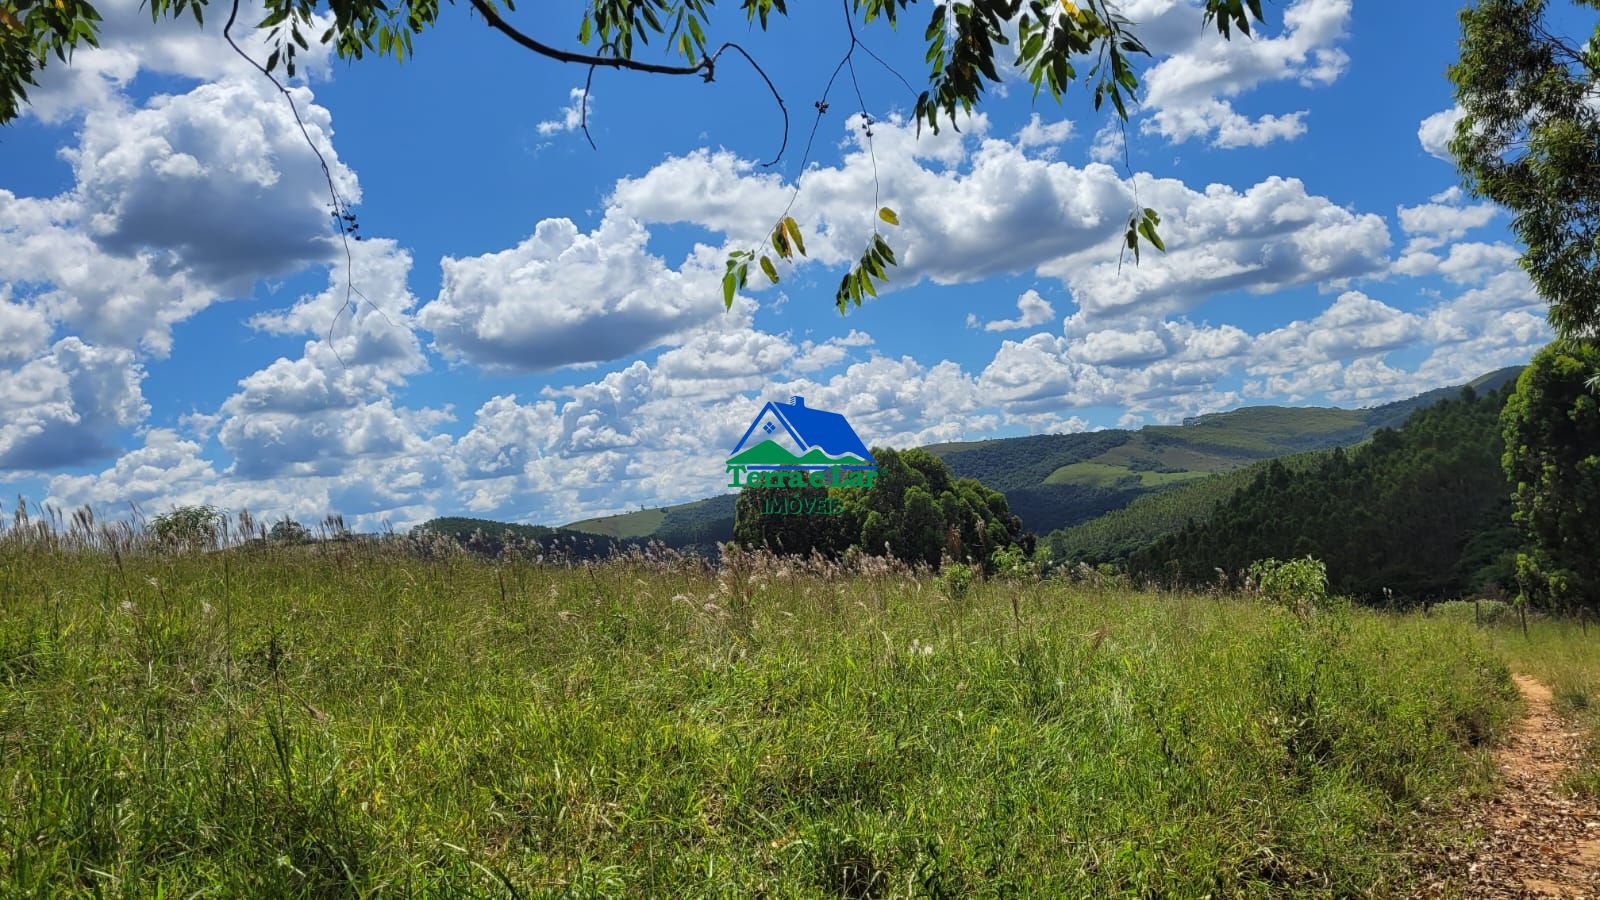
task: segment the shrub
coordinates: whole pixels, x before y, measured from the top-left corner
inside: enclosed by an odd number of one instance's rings
[[[150,533],[161,545],[182,550],[194,550],[207,549],[215,546],[220,536],[223,514],[214,506],[180,506],[151,520],[148,527]]]
[[[1305,617],[1315,611],[1328,608],[1330,604],[1327,588],[1326,566],[1320,561],[1308,556],[1304,558],[1285,561],[1270,558],[1253,563],[1249,571],[1258,591],[1274,603],[1294,611],[1298,616]]]
[[[1458,621],[1475,622],[1487,625],[1515,622],[1516,616],[1515,608],[1510,604],[1501,600],[1489,598],[1482,598],[1477,600],[1455,600],[1433,604],[1429,609],[1430,615]]]
[[[1013,545],[996,550],[990,557],[991,569],[998,578],[1027,580],[1037,578],[1040,573],[1038,565],[1021,546]]]
[[[946,596],[952,600],[962,600],[968,595],[976,578],[975,570],[970,566],[960,562],[946,561],[939,575],[940,586]]]

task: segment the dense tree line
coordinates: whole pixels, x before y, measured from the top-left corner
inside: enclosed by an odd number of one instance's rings
[[[1562,611],[1600,611],[1600,395],[1600,349],[1590,342],[1560,340],[1541,350],[1523,373],[1503,413],[1504,467],[1512,489],[1513,517],[1525,544],[1517,559],[1518,586],[1531,600]]]
[[[1019,545],[1032,552],[1032,536],[1025,533],[1020,519],[1009,510],[1005,495],[971,478],[956,478],[939,458],[921,449],[903,450],[872,448],[878,471],[873,487],[865,489],[841,487],[747,488],[738,496],[734,539],[744,546],[788,554],[838,556],[853,547],[870,554],[891,556],[912,563],[936,565],[944,558],[987,564],[995,550]],[[802,510],[798,515],[773,512],[784,509]]]
[[[640,540],[614,538],[570,530],[465,517],[438,517],[413,528],[412,536],[436,535],[454,540],[470,551],[496,557],[511,547],[527,550],[536,546],[540,553],[575,559],[603,558],[632,546],[642,546],[645,542]]]
[[[1510,526],[1510,490],[1501,463],[1503,448],[1499,417],[1510,389],[1478,394],[1468,387],[1458,398],[1416,412],[1400,429],[1380,429],[1369,442],[1352,450],[1332,449],[1320,462],[1299,473],[1275,459],[1204,522],[1195,522],[1132,556],[1129,566],[1138,575],[1193,584],[1216,581],[1216,569],[1235,575],[1258,559],[1314,556],[1326,563],[1332,590],[1372,601],[1412,602],[1484,589],[1514,589],[1517,534]]]

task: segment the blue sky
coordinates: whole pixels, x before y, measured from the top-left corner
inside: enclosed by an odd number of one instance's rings
[[[770,73],[791,112],[789,147],[772,168],[782,121],[762,82],[736,59],[725,60],[714,83],[599,71],[590,100],[591,149],[571,116],[584,71],[530,55],[451,6],[409,62],[308,60],[295,96],[362,226],[349,281],[369,300],[344,309],[346,266],[328,227],[326,186],[281,97],[228,52],[215,29],[149,21],[132,1],[107,4],[103,46],[46,71],[29,112],[0,136],[0,490],[68,509],[90,503],[104,514],[198,502],[311,520],[336,511],[363,527],[406,526],[443,513],[548,523],[701,497],[719,490],[722,458],[764,400],[804,393],[812,405],[844,412],[868,443],[894,445],[1145,424],[1254,403],[1373,405],[1524,361],[1550,336],[1500,212],[1462,195],[1446,156],[1458,3],[1281,0],[1256,38],[1221,43],[1189,0],[1128,0],[1121,5],[1153,50],[1124,158],[1117,133],[1078,93],[1059,106],[1010,83],[962,131],[918,136],[903,120],[914,98],[892,73],[857,54],[883,203],[900,211],[901,227],[884,229],[902,259],[884,296],[841,318],[832,308],[833,287],[872,229],[873,161],[864,151],[854,90],[836,85],[805,171],[800,160],[822,88],[845,46],[833,4],[802,4],[769,35],[751,30],[730,3],[712,37],[740,40]],[[757,242],[796,187],[810,257],[770,288],[757,277],[725,313],[719,285],[724,254]],[[1118,268],[1118,235],[1135,199],[1162,212],[1169,253]],[[894,33],[876,22],[863,37],[916,86],[923,82],[921,9]],[[582,3],[516,19],[549,42],[572,44]]]

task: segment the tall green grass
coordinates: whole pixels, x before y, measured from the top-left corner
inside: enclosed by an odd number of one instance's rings
[[[0,540],[0,896],[76,893],[116,896],[551,895],[888,896],[925,895],[1154,896],[1403,893],[1411,853],[1463,794],[1488,784],[1481,746],[1505,729],[1512,707],[1507,671],[1469,624],[1347,611],[1309,619],[1240,599],[1146,594],[1071,582],[982,583],[960,601],[944,597],[936,580],[866,561],[850,569],[736,557],[720,572],[689,561],[624,560],[578,568],[411,553],[352,543],[176,555],[90,553]]]

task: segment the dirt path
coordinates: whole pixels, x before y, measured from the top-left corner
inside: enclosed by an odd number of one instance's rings
[[[1484,838],[1462,859],[1452,861],[1450,876],[1456,890],[1437,891],[1433,896],[1459,895],[1474,898],[1600,898],[1600,804],[1571,799],[1561,789],[1562,776],[1581,754],[1580,735],[1554,714],[1550,689],[1533,678],[1520,674],[1513,676],[1526,701],[1527,713],[1508,743],[1496,753],[1505,783],[1497,796],[1469,816],[1469,823],[1478,827]]]

